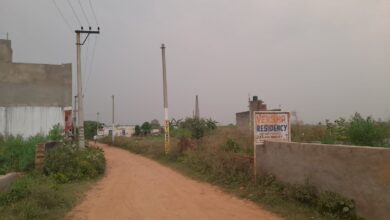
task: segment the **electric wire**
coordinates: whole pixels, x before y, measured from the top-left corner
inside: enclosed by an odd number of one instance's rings
[[[82,25],[82,24],[74,8],[69,0],[67,0],[68,5],[69,5],[72,10],[73,14],[74,14],[76,19],[81,27]]]
[[[78,2],[80,6],[80,7],[85,19],[86,19],[88,26],[90,26],[90,21],[89,23],[88,17],[85,12],[84,9],[84,7],[82,5],[80,0],[78,0]]]
[[[89,0],[89,4],[93,15],[97,26],[99,26],[96,14],[95,13],[94,9],[92,5],[91,0]]]
[[[66,18],[65,18],[64,14],[63,14],[55,0],[52,0],[53,3],[60,15],[67,26],[72,33],[72,28],[70,24]]]

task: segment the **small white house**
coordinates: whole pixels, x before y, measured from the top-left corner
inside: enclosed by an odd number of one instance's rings
[[[129,125],[116,125],[114,129],[114,135],[117,136],[131,137],[135,132],[135,126]],[[104,126],[103,128],[99,130],[98,135],[99,136],[111,136],[113,131],[113,127],[111,126]]]

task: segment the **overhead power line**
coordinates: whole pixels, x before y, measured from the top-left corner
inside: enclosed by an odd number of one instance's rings
[[[92,5],[91,0],[89,0],[89,4],[93,15],[97,26],[99,26],[96,14],[95,13],[94,9]]]
[[[74,8],[69,0],[67,0],[68,4],[72,10],[73,13],[80,26],[82,26],[82,24]]]
[[[87,14],[85,12],[80,0],[78,0],[78,2],[81,8],[81,10],[83,14],[85,19],[86,19],[88,26],[90,26],[90,22],[89,22]]]
[[[71,32],[72,32],[72,28],[70,24],[67,19],[66,19],[64,15],[57,4],[55,0],[53,0],[51,1],[55,4],[54,5],[62,18],[65,23],[68,27]]]

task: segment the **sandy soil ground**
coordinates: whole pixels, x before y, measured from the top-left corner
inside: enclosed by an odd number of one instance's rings
[[[236,219],[249,220],[253,219],[260,220],[279,220],[281,218],[263,209],[252,202],[241,200],[233,196],[223,192],[216,187],[206,183],[201,183],[184,176],[177,172],[154,161],[144,157],[130,153],[122,149],[101,145],[105,152],[107,163],[107,172],[104,178],[97,183],[87,194],[84,200],[69,213],[67,217],[70,219],[85,220],[117,220],[121,219],[142,220],[204,220],[208,219],[217,220],[219,219],[224,220]]]

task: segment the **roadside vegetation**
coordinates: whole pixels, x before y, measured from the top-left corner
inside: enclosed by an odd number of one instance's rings
[[[348,119],[346,119],[341,117],[334,121],[326,120],[325,123],[320,123],[316,125],[303,124],[301,121],[294,121],[292,124],[292,141],[299,142],[315,142],[327,144],[343,144],[363,146],[390,147],[390,122],[380,121],[382,120],[376,120],[371,117],[363,117],[358,113],[356,113]]]
[[[104,173],[105,169],[105,158],[102,150],[89,148],[83,150],[64,142],[60,142],[59,146],[49,151],[45,158],[44,162],[43,171],[34,171],[35,145],[50,140],[57,140],[62,138],[60,128],[56,126],[50,133],[48,137],[38,136],[25,139],[18,137],[9,137],[0,139],[0,169],[3,174],[9,172],[20,171],[24,172],[23,176],[14,182],[6,191],[0,192],[0,213],[1,219],[62,219],[65,215],[75,204],[92,182]]]
[[[311,219],[348,219],[352,220],[359,219],[356,215],[354,202],[339,195],[331,192],[320,192],[308,183],[302,186],[283,183],[270,176],[259,179],[255,182],[253,178],[253,148],[250,136],[241,132],[235,126],[218,127],[215,121],[207,119],[188,118],[171,123],[172,137],[168,156],[164,154],[164,137],[140,136],[131,138],[121,137],[116,138],[114,145],[138,154],[146,156],[156,160],[194,178],[212,183],[220,186],[225,190],[243,198],[259,203],[270,210],[292,220]],[[111,138],[101,138],[101,142],[111,144]]]

